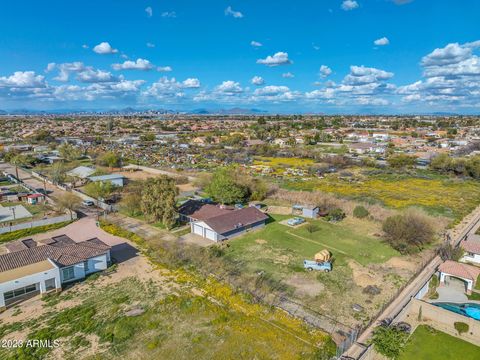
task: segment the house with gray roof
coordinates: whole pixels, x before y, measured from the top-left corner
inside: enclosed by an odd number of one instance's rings
[[[93,182],[109,182],[116,186],[121,187],[125,186],[125,182],[126,178],[122,175],[118,174],[108,174],[106,175],[94,176],[88,177],[89,180]]]
[[[222,211],[213,210],[211,206],[205,211],[197,210],[193,215],[197,220],[190,222],[191,230],[192,233],[216,242],[220,242],[240,235],[253,230],[262,228],[265,226],[268,216],[254,206],[245,208]]]
[[[82,242],[76,242],[64,234],[39,242],[29,239],[11,242],[6,245],[8,252],[0,256],[0,311],[25,299],[38,294],[43,294],[55,291],[61,291],[63,285],[74,281],[83,279],[89,274],[106,269],[111,260],[109,246],[97,238],[93,238]]]

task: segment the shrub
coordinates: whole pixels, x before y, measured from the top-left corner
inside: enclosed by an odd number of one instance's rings
[[[398,357],[408,338],[408,333],[399,328],[391,326],[379,326],[374,330],[372,340],[376,350],[381,354],[391,359],[395,359]]]
[[[355,207],[353,211],[353,216],[360,219],[367,218],[365,217],[369,216],[369,211],[363,206],[359,205]]]
[[[336,209],[331,210],[326,218],[327,218],[328,221],[339,221],[343,220],[346,216],[345,212],[343,210],[339,208],[334,208]]]
[[[459,334],[460,335],[469,331],[469,325],[463,322],[455,322],[454,325],[455,328]]]
[[[315,224],[311,223],[307,223],[305,227],[306,229],[309,233],[313,233],[319,230],[319,227]]]
[[[449,243],[445,243],[447,244],[442,244],[437,250],[439,255],[444,261],[448,260],[459,261],[462,257],[464,253],[463,249],[460,247],[454,247]]]
[[[392,247],[403,253],[412,253],[422,250],[423,246],[433,242],[435,234],[434,227],[431,218],[426,215],[422,212],[416,209],[408,209],[402,214],[389,217],[384,221],[382,228],[386,235],[386,238]]]

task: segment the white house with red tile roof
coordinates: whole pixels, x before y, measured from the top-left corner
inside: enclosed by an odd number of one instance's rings
[[[466,240],[462,241],[460,245],[463,249],[465,251],[464,256],[459,260],[462,262],[472,263],[476,264],[480,264],[480,235],[473,234],[468,236]]]
[[[470,265],[453,261],[451,260],[447,260],[439,266],[440,278],[440,283],[444,285],[446,281],[450,277],[458,278],[462,280],[466,283],[466,290],[467,294],[471,294],[471,292],[476,283],[477,280],[480,275],[480,268]]]

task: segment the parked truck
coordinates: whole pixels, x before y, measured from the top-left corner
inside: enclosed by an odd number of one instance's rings
[[[304,260],[304,268],[309,271],[314,271],[312,270],[320,271],[329,272],[332,270],[332,266],[330,262],[319,262],[308,260]]]

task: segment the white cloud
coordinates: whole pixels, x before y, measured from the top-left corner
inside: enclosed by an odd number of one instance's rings
[[[76,79],[81,82],[90,83],[116,82],[120,79],[116,77],[107,71],[99,70],[89,67],[79,72]]]
[[[254,76],[251,80],[250,82],[254,85],[255,85],[259,86],[264,84],[265,82],[263,78],[259,76]]]
[[[118,63],[112,64],[112,68],[115,70],[139,70],[146,71],[151,70],[155,67],[154,66],[149,60],[139,58],[135,61],[131,61],[129,60],[122,63]]]
[[[56,64],[54,68],[58,68],[59,72],[57,76],[53,78],[54,80],[64,82],[68,81],[71,73],[74,73],[85,70],[86,68],[83,63],[84,62],[73,62],[69,63]],[[53,68],[50,69],[53,70]]]
[[[286,86],[282,86],[270,85],[262,88],[259,88],[254,91],[251,100],[256,101],[268,101],[277,102],[290,101],[298,99],[301,97],[301,93],[292,91]]]
[[[258,47],[264,46],[263,45],[263,44],[259,42],[255,41],[252,40],[250,44],[251,46],[259,48]]]
[[[325,65],[321,65],[320,68],[319,72],[321,77],[328,77],[332,72],[332,71],[329,67]]]
[[[155,44],[150,42],[148,42],[147,41],[146,46],[150,48],[155,48]]]
[[[198,88],[200,87],[200,83],[199,79],[195,78],[188,78],[182,82],[183,87],[188,88]]]
[[[46,68],[45,71],[47,73],[53,71],[56,67],[56,63],[52,62],[50,63],[48,63]]]
[[[83,44],[82,47],[83,49],[87,49],[90,47],[86,44]]]
[[[176,18],[176,12],[174,11],[166,11],[161,13],[161,17],[166,18]]]
[[[257,62],[259,64],[263,64],[269,66],[275,66],[291,64],[292,62],[288,57],[288,53],[284,52],[277,52],[272,56],[268,56],[264,59],[258,59]]]
[[[423,79],[408,85],[400,87],[396,93],[404,95],[403,100],[407,102],[420,101],[427,102],[431,105],[435,106],[449,104],[455,104],[459,106],[465,106],[473,107],[477,106],[480,101],[480,57],[474,53],[480,45],[480,41],[477,41],[463,44],[455,43],[451,43],[442,48],[438,48],[422,58],[421,64],[423,67]]]
[[[36,75],[34,71],[16,71],[11,75],[7,77],[0,77],[0,88],[4,87],[13,88],[41,88],[46,86],[44,76],[40,75]]]
[[[346,11],[350,11],[359,7],[359,4],[356,2],[358,1],[350,0],[346,0],[342,2],[341,7],[342,9]]]
[[[145,97],[152,97],[163,100],[176,100],[185,98],[186,94],[183,90],[189,89],[196,88],[200,87],[200,81],[195,78],[189,78],[181,82],[178,81],[174,78],[162,77],[156,82],[150,85],[142,94]]]
[[[153,15],[153,11],[152,7],[149,6],[145,8],[145,11],[148,17],[152,17]]]
[[[285,73],[283,73],[282,76],[284,78],[294,78],[295,76],[293,73],[289,72]]]
[[[101,42],[100,44],[96,45],[93,49],[93,51],[99,54],[109,54],[118,53],[118,49],[116,49],[112,48],[110,44],[107,42]]]
[[[238,11],[234,11],[231,6],[228,6],[225,10],[225,16],[231,16],[235,18],[243,18],[244,15],[240,12]]]
[[[384,37],[380,38],[374,41],[374,44],[378,46],[384,46],[389,44],[390,43],[388,38],[387,37]]]
[[[343,83],[350,85],[363,85],[373,83],[384,80],[387,80],[393,77],[395,75],[393,73],[378,69],[374,68],[366,67],[362,66],[350,66],[350,73],[344,79]]]
[[[160,72],[171,72],[173,69],[169,66],[162,66],[164,67],[159,66],[158,68],[157,66],[157,71]]]
[[[218,85],[215,89],[215,91],[220,92],[226,94],[233,94],[242,93],[243,91],[239,83],[231,80],[226,80],[228,81],[223,81],[222,84]]]

